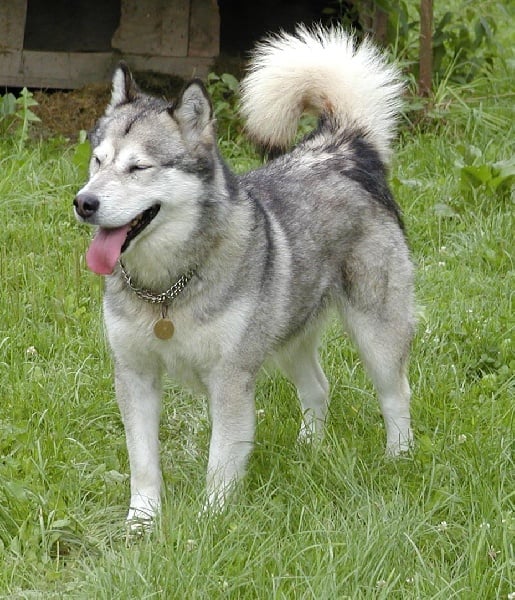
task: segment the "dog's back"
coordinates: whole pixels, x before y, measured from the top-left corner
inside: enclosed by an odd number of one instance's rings
[[[388,187],[387,174],[391,138],[394,134],[402,87],[397,70],[386,63],[381,54],[370,44],[355,45],[355,41],[341,29],[310,31],[301,27],[295,35],[283,34],[264,43],[257,49],[248,75],[242,83],[242,112],[247,119],[247,130],[264,147],[285,149],[294,137],[301,114],[307,108],[319,114],[319,125],[293,148],[258,170],[243,175],[240,180],[246,192],[281,232],[281,254],[288,253],[290,261],[288,306],[287,312],[291,319],[285,335],[299,331],[334,301],[347,314],[351,309],[363,313],[380,311],[385,319],[399,321],[399,339],[395,344],[407,350],[413,324],[412,289],[412,268],[406,243],[401,213]],[[279,259],[274,243],[269,243],[267,264]],[[402,314],[396,314],[400,305]]]

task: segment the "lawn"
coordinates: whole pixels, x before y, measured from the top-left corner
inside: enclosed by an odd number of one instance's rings
[[[257,390],[258,425],[256,446],[244,484],[225,512],[216,516],[201,515],[210,423],[205,401],[168,382],[161,429],[165,498],[163,513],[152,533],[137,540],[127,538],[123,523],[128,499],[128,465],[121,422],[113,393],[111,358],[105,344],[101,316],[102,280],[86,269],[83,256],[91,232],[75,223],[71,203],[84,178],[83,147],[65,140],[29,140],[15,127],[0,138],[0,279],[2,292],[0,303],[0,598],[153,598],[446,599],[515,599],[514,425],[513,210],[514,128],[513,55],[467,85],[443,81],[426,116],[409,110],[402,124],[390,182],[403,211],[416,268],[419,323],[410,368],[416,447],[410,456],[393,462],[383,455],[384,431],[377,403],[354,350],[336,325],[330,326],[321,351],[331,386],[331,409],[326,438],[316,447],[295,444],[300,418],[293,388],[277,374],[264,373]],[[232,107],[218,103],[222,152],[237,171],[259,164],[259,157],[237,129],[225,127]]]

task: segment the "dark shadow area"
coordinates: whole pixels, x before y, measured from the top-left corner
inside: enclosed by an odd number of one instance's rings
[[[111,51],[111,39],[120,21],[120,0],[51,0],[28,0],[24,42],[24,48],[28,50],[47,51],[80,52],[94,52]]]

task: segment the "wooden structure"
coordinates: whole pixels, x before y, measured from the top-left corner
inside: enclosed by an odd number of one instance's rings
[[[40,37],[45,36],[44,49],[26,48],[27,13],[32,0],[10,0],[0,3],[0,87],[77,88],[89,83],[108,80],[117,61],[123,58],[136,70],[173,74],[186,78],[193,76],[204,77],[219,52],[220,21],[217,0],[113,0],[115,7],[115,18],[119,14],[110,42],[110,47],[96,51],[94,45],[95,26],[88,29],[87,17],[81,17],[80,6],[86,7],[90,16],[95,8],[95,0],[91,0],[87,3],[61,3],[61,8],[72,5],[75,12],[73,22],[84,21],[78,23],[87,38],[86,42],[72,44],[73,50],[52,48],[52,32],[42,31]],[[55,26],[59,29],[59,14],[53,14],[57,3],[40,1],[38,6],[49,13],[42,16],[48,20],[54,18]],[[105,6],[110,0],[98,0],[98,10]]]

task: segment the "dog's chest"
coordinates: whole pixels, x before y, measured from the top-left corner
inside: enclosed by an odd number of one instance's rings
[[[165,318],[171,322],[174,333],[166,339],[160,339],[156,333],[156,326],[163,317],[162,307],[140,303],[122,306],[108,302],[104,305],[104,314],[108,338],[115,357],[144,370],[153,369],[158,366],[176,380],[196,388],[200,386],[204,375],[208,373],[220,362],[237,352],[243,339],[250,308],[247,303],[237,306],[232,306],[213,315],[205,315],[197,308],[188,306],[177,308],[171,306],[166,312]]]

